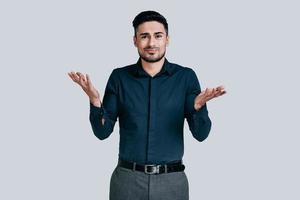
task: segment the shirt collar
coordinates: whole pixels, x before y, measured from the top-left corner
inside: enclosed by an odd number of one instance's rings
[[[133,71],[135,76],[150,76],[145,71],[142,66],[141,59],[142,58],[139,58],[135,66],[135,70]],[[160,71],[156,76],[159,75],[163,74],[172,75],[172,68],[170,64],[166,58],[165,59],[164,63]]]

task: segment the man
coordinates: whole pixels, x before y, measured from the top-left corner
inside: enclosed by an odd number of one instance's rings
[[[144,11],[137,15],[133,21],[134,31],[134,42],[140,57],[137,63],[123,67],[114,69],[111,74],[106,86],[103,102],[101,102],[99,93],[92,84],[90,77],[79,72],[70,72],[69,75],[73,81],[79,84],[88,96],[90,101],[90,121],[94,134],[101,140],[107,138],[113,131],[116,120],[119,119],[120,133],[119,153],[118,164],[114,170],[110,182],[110,200],[189,200],[189,191],[188,180],[184,171],[185,167],[182,161],[184,148],[183,137],[183,124],[186,117],[192,136],[199,141],[205,140],[210,132],[211,124],[206,105],[207,101],[226,93],[224,87],[208,88],[201,92],[199,82],[195,73],[191,68],[181,66],[170,62],[165,58],[166,48],[169,42],[167,21],[162,15],[154,11]]]

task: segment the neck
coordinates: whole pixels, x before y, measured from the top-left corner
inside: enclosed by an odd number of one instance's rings
[[[154,62],[153,63],[145,61],[146,60],[141,59],[141,63],[143,68],[149,75],[153,77],[156,74],[161,70],[165,60],[165,57],[163,57],[160,61]]]

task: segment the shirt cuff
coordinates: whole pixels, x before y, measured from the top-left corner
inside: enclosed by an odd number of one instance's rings
[[[90,113],[94,116],[103,116],[104,112],[104,108],[103,107],[101,103],[101,107],[94,106],[90,101]]]
[[[202,116],[200,115],[204,116],[208,115],[207,107],[206,103],[198,110],[195,109],[193,105],[193,110],[192,115],[195,115]]]

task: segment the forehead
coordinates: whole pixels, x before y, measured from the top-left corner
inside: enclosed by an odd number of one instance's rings
[[[161,32],[165,33],[166,32],[164,28],[163,24],[156,21],[148,21],[150,22],[145,22],[139,25],[137,29],[137,33],[150,33]]]

